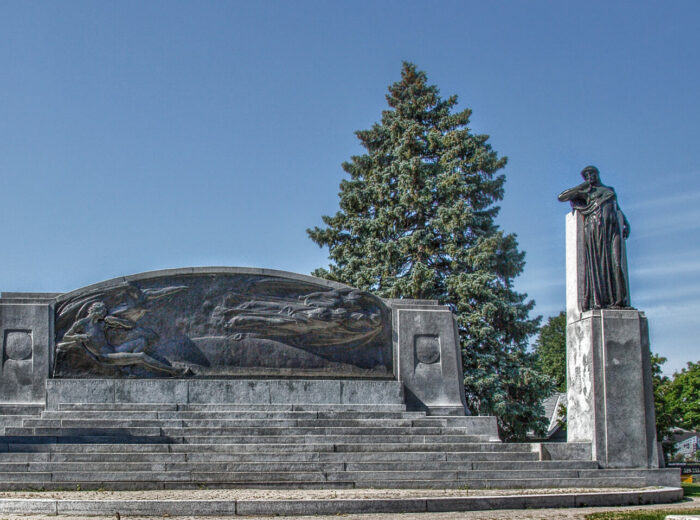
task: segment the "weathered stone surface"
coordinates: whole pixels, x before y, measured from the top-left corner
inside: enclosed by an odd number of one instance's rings
[[[583,287],[585,283],[585,262],[583,232],[583,217],[580,213],[572,211],[565,216],[566,227],[566,309],[567,323],[571,323],[579,320],[581,315]]]
[[[607,310],[585,311],[579,320],[567,324],[567,374],[568,382],[567,433],[569,442],[592,442],[593,458],[606,468],[658,467],[653,398],[651,382],[647,321],[643,314],[635,310]]]
[[[544,461],[559,461],[557,462],[572,460],[590,460],[592,457],[592,447],[590,442],[568,442],[564,443],[558,442],[544,443],[540,444],[540,459]]]
[[[398,379],[404,383],[406,391],[406,400],[408,408],[425,410],[432,415],[463,415],[467,412],[462,379],[462,370],[461,349],[453,315],[448,307],[433,305],[416,305],[409,301],[395,300],[391,302],[393,313],[393,322],[396,345],[395,350],[398,356]]]
[[[35,403],[44,400],[44,380],[48,377],[50,366],[50,332],[52,320],[50,302],[30,300],[19,303],[14,299],[0,298],[0,403]]]
[[[291,380],[239,379],[235,380],[161,379],[142,380],[138,379],[107,380],[75,379],[50,379],[46,381],[47,409],[60,410],[65,403],[74,406],[81,404],[112,404],[121,406],[140,403],[156,404],[188,404],[204,406],[216,404],[245,405],[258,405],[258,415],[262,407],[288,404],[301,405],[328,405],[340,408],[344,406],[355,405],[367,407],[386,405],[402,407],[404,400],[402,384],[396,381],[358,380]]]

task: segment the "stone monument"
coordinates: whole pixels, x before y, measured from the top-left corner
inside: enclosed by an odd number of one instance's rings
[[[102,489],[117,490],[276,487],[289,488],[571,488],[675,486],[671,489],[604,494],[605,503],[678,500],[678,470],[646,468],[647,456],[649,416],[643,410],[645,383],[645,321],[631,310],[587,310],[568,326],[577,343],[571,354],[570,419],[571,442],[500,443],[496,417],[466,415],[460,344],[455,319],[449,307],[425,300],[385,300],[341,284],[303,275],[262,269],[221,267],[166,270],[116,278],[67,293],[1,293],[0,307],[0,490],[53,489]],[[306,500],[277,502],[274,508],[253,509],[226,501],[225,510],[243,514],[288,513]],[[50,502],[53,513],[92,514],[86,500]],[[0,509],[7,512],[39,511],[21,501],[0,499]],[[567,494],[545,503],[570,507],[590,499]],[[405,500],[406,511],[431,511],[431,505]],[[217,507],[197,501],[196,510],[219,514]],[[460,508],[473,508],[472,499],[459,498]],[[483,507],[494,507],[493,497],[487,497]],[[126,511],[146,511],[133,504]]]
[[[630,306],[627,261],[624,240],[629,236],[630,225],[619,207],[615,191],[601,183],[598,168],[589,165],[581,173],[585,182],[559,194],[559,201],[570,201],[573,210],[566,218],[567,396],[567,442],[591,442],[593,459],[603,468],[659,468],[659,458],[657,448],[647,320],[644,314]]]
[[[181,388],[185,395],[198,395],[200,402],[207,402],[207,392],[236,387],[226,399],[244,400],[241,380],[255,380],[254,386],[268,396],[276,382],[287,379],[309,380],[305,387],[330,403],[351,399],[350,387],[360,404],[407,396],[407,406],[437,415],[466,415],[462,376],[461,352],[452,312],[434,302],[403,300],[388,301],[341,284],[302,275],[263,269],[241,268],[190,268],[159,271],[114,279],[64,294],[3,293],[0,303],[0,325],[2,332],[0,403],[41,403],[49,387],[48,400],[61,399],[61,392],[90,394],[100,390],[107,396],[140,380],[149,381],[156,400],[161,389]],[[376,390],[396,380],[397,391]]]

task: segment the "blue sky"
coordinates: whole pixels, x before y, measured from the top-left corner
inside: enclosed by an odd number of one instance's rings
[[[327,252],[308,240],[304,229],[321,223],[320,216],[336,212],[342,161],[362,152],[352,132],[372,126],[385,106],[386,86],[398,79],[402,60],[415,62],[444,95],[458,94],[461,107],[473,108],[472,130],[490,135],[493,148],[508,157],[506,193],[499,221],[504,231],[516,233],[528,263],[516,287],[537,301],[536,313],[549,317],[564,308],[564,216],[569,208],[555,199],[558,192],[579,182],[578,172],[588,163],[599,166],[603,182],[613,186],[633,228],[628,244],[633,304],[649,315],[653,350],[669,358],[668,373],[700,359],[697,328],[700,303],[700,2],[388,1],[186,2],[170,1],[70,2],[0,1],[0,211],[2,239],[1,291],[67,291],[112,277],[163,268],[196,265],[260,266],[304,273],[327,264]]]

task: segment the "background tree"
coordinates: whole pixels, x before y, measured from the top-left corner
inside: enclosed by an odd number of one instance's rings
[[[540,401],[550,393],[550,379],[534,369],[534,357],[527,352],[528,338],[537,331],[538,320],[528,317],[534,303],[513,290],[513,279],[523,271],[524,254],[518,250],[515,235],[503,233],[494,222],[500,208],[495,204],[503,198],[504,175],[496,175],[506,164],[487,143],[488,136],[472,133],[468,127],[471,110],[455,111],[457,96],[442,99],[436,86],[427,84],[427,76],[412,64],[404,62],[400,81],[390,86],[387,98],[389,109],[382,112],[381,122],[356,134],[367,153],[353,157],[342,166],[350,177],[340,182],[340,210],[333,216],[322,217],[326,227],[308,230],[310,237],[320,246],[329,246],[330,268],[315,270],[314,275],[343,282],[384,297],[434,299],[450,306],[457,316],[462,347],[467,401],[473,414],[496,414],[503,439],[523,439],[530,429],[539,435],[547,428]]]
[[[539,333],[535,346],[536,366],[540,372],[553,378],[555,382],[555,387],[558,392],[566,392],[566,314],[563,310],[559,315],[549,318],[546,324],[541,327]]]
[[[678,412],[677,407],[670,405],[670,401],[668,396],[671,389],[672,381],[669,377],[663,375],[662,370],[662,366],[668,359],[653,353],[651,355],[651,367],[654,397],[657,440],[661,442],[665,458],[669,460],[675,451],[674,444],[671,439],[672,429],[678,424]]]
[[[697,431],[700,430],[700,363],[687,362],[687,367],[678,373],[674,373],[673,378],[664,395],[664,406],[675,416],[676,421],[675,425],[687,430]]]

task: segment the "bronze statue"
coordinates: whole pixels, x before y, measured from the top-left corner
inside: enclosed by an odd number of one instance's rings
[[[582,214],[584,223],[585,273],[585,280],[581,304],[581,310],[608,308],[629,308],[629,296],[626,267],[624,259],[624,240],[629,236],[630,228],[629,222],[619,207],[614,189],[601,184],[598,169],[594,166],[588,166],[581,171],[584,182],[559,194],[558,199],[562,202],[569,201],[574,210]]]

